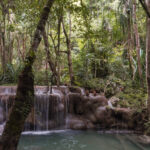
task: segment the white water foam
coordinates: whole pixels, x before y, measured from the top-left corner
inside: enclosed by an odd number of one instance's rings
[[[50,131],[28,131],[22,132],[22,135],[46,135],[54,133],[60,133],[69,131],[71,130],[52,130]]]
[[[114,108],[111,102],[109,100],[108,102],[108,106],[113,109]]]
[[[0,135],[2,135],[4,129],[5,123],[4,123],[0,125]]]

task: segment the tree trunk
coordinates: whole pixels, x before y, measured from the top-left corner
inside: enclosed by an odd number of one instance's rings
[[[148,95],[147,106],[149,118],[150,118],[150,17],[147,17],[147,24],[146,28],[147,30],[146,35],[147,33],[146,38],[146,72],[147,86],[147,91]],[[150,0],[148,0],[147,2],[147,6],[149,12],[150,10]]]
[[[1,61],[1,66],[3,69],[3,46],[2,37],[1,39],[2,35],[1,28],[0,29],[0,49]]]
[[[147,18],[147,29],[146,44],[146,71],[147,85],[148,99],[147,103],[148,105],[148,113],[150,118],[150,18]]]
[[[52,72],[55,79],[56,82],[58,78],[58,77],[56,69],[55,63],[53,63],[51,54],[49,48],[50,46],[49,45],[48,38],[45,31],[43,33],[43,37],[45,46],[45,50],[47,55],[47,61]]]
[[[68,64],[69,70],[70,82],[72,86],[74,83],[74,79],[75,81],[74,77],[72,65],[71,49],[71,40],[70,42],[71,38],[71,17],[69,17],[70,31],[69,37],[68,35],[65,28],[64,21],[62,21],[63,31],[66,39],[67,49]]]
[[[143,0],[139,0],[147,16],[147,20],[146,31],[147,29],[146,36],[146,73],[147,89],[148,98],[147,101],[147,107],[149,119],[150,119],[150,0],[147,0],[145,4],[145,0],[143,3]]]
[[[33,41],[29,50],[29,52],[26,57],[24,64],[24,67],[19,77],[18,85],[17,90],[15,101],[11,113],[9,117],[9,119],[6,124],[0,142],[0,150],[16,150],[19,140],[20,136],[24,126],[24,123],[27,117],[30,112],[34,102],[34,77],[32,71],[32,66],[34,62],[35,58],[35,52],[36,52],[41,40],[42,34],[43,33],[46,22],[47,21],[50,10],[54,1],[55,0],[48,0],[46,5],[43,10],[41,14],[41,16],[35,32]]]
[[[128,40],[127,44],[128,42],[127,50],[128,48],[128,56],[129,66],[132,76],[131,74],[133,81],[134,79],[135,73],[135,69],[133,64],[133,60],[132,53],[134,43],[133,45],[132,29],[131,31],[132,27],[131,20],[131,11],[130,10],[126,10],[127,14],[128,24],[127,30],[128,34],[127,42]]]
[[[8,64],[6,63],[6,54],[5,54],[5,32],[4,31],[5,29],[4,30],[1,30],[1,52],[3,53],[1,55],[2,55],[2,69],[3,69],[3,74],[5,74],[6,71],[6,64]],[[5,27],[4,27],[5,28]]]
[[[3,1],[0,1],[0,3],[2,10],[2,20],[3,28],[0,30],[1,32],[2,46],[2,50],[1,48],[2,52],[2,64],[3,74],[5,74],[7,70],[7,62],[8,64],[7,59],[7,55],[8,57],[7,53],[6,40],[6,16],[8,12],[8,10],[9,8],[5,5]]]
[[[142,71],[140,57],[140,37],[139,36],[137,23],[136,20],[137,22],[136,15],[136,0],[133,0],[133,25],[134,31],[136,42],[136,51],[137,57],[138,71],[141,84],[143,85]]]
[[[57,86],[61,85],[60,84],[60,37],[61,27],[61,23],[62,19],[61,14],[59,14],[58,19],[58,40],[57,49],[56,62],[57,65],[56,65],[58,69],[57,70]]]
[[[22,47],[22,51],[23,59],[25,57],[26,49],[26,39],[25,34],[23,34],[22,45],[23,45]]]
[[[13,49],[14,39],[11,39],[9,46],[9,64],[12,64],[13,56]]]

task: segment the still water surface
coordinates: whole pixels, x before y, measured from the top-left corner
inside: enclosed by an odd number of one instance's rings
[[[61,130],[63,131],[49,132],[38,132],[33,134],[32,132],[24,135],[22,135],[19,145],[18,150],[150,150],[150,145],[143,145],[138,143],[133,137],[135,137],[135,136],[127,134],[110,134],[102,133],[95,131],[71,131],[73,130],[67,131],[65,131]]]

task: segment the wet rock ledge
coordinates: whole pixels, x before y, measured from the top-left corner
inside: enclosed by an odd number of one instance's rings
[[[35,86],[35,103],[30,114],[27,119],[25,125],[24,130],[28,131],[31,130],[48,130],[56,128],[65,128],[77,130],[96,129],[103,129],[101,130],[109,129],[113,129],[120,130],[118,129],[129,130],[133,130],[139,132],[144,132],[144,121],[146,117],[144,110],[140,113],[136,112],[136,110],[132,110],[127,108],[117,108],[112,106],[111,101],[107,99],[103,96],[99,94],[95,93],[87,93],[83,88],[77,87],[70,87],[64,86],[58,87],[54,86],[52,89],[45,86]],[[15,86],[0,86],[0,126],[4,125],[9,116],[14,100],[15,96],[16,88]]]

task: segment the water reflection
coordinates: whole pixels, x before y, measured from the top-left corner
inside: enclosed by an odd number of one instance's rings
[[[148,150],[150,149],[150,145],[143,145],[139,143],[135,140],[135,135],[125,134],[106,134],[94,131],[69,131],[71,130],[58,133],[60,132],[52,132],[48,134],[44,135],[23,135],[21,138],[19,145],[18,150],[45,150]]]

